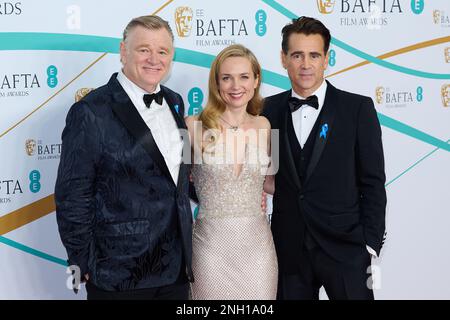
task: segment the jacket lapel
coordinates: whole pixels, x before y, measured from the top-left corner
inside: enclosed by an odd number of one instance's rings
[[[190,153],[191,149],[190,146],[189,135],[187,131],[187,127],[184,120],[184,111],[183,106],[176,103],[175,98],[166,87],[161,85],[161,89],[163,92],[164,98],[167,103],[179,129],[184,130],[184,134],[179,133],[183,142],[183,151],[182,158],[183,160],[186,152]],[[182,161],[180,165],[177,184],[177,189],[180,189],[182,187],[183,183],[182,179],[188,175],[189,166]],[[188,158],[190,160],[190,154]]]
[[[318,163],[328,140],[331,132],[333,128],[333,124],[335,116],[335,112],[337,103],[336,89],[327,81],[327,88],[324,103],[322,107],[322,116],[321,114],[317,135],[315,138],[314,146],[307,170],[304,184],[306,185]]]
[[[169,180],[173,182],[173,180],[166,164],[164,158],[159,149],[150,130],[136,108],[133,104],[128,96],[119,83],[116,78],[117,74],[114,74],[111,78],[108,84],[114,98],[114,101],[111,107],[113,111],[130,133],[136,140],[143,147],[163,173]]]
[[[164,98],[167,103],[179,129],[187,129],[184,119],[184,114],[180,114],[185,110],[182,110],[182,106],[181,106],[174,101],[174,97],[173,96],[166,87],[161,85],[161,89],[163,93]]]
[[[288,100],[291,95],[291,89],[282,97],[280,104],[283,108],[281,120],[281,124],[282,128],[280,128],[282,133],[282,142],[286,151],[285,156],[289,176],[288,181],[292,180],[296,188],[300,191],[301,185],[300,180],[298,176],[297,170],[295,164],[294,159],[288,134],[288,121],[292,121],[290,115],[290,110]]]

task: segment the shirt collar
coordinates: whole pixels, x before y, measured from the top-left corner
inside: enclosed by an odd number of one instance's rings
[[[120,83],[124,90],[130,98],[135,106],[139,111],[146,111],[150,110],[145,106],[143,99],[144,94],[149,94],[149,93],[137,85],[132,81],[124,74],[122,70],[119,70],[117,77],[118,82]],[[158,83],[153,93],[157,93],[162,89]]]
[[[319,111],[324,102],[325,98],[326,91],[327,87],[327,83],[324,79],[322,82],[322,84],[310,95],[316,95],[318,99],[319,109]],[[308,97],[303,97],[298,94],[292,89],[292,97],[295,97],[301,99],[305,99]]]
[[[137,85],[132,81],[124,74],[122,70],[120,70],[117,75],[117,79],[122,85],[126,87],[126,89],[133,93],[134,95],[138,96],[142,96],[145,94],[154,93],[158,93],[161,89],[160,84],[158,83],[154,91],[155,92],[148,92],[143,89]]]

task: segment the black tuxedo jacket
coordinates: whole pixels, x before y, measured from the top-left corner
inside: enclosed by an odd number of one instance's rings
[[[176,282],[184,258],[188,280],[192,280],[191,261],[191,250],[192,214],[188,195],[189,181],[187,164],[181,164],[177,186],[173,181],[169,171],[148,127],[117,80],[115,73],[107,84],[89,93],[86,97],[72,106],[67,116],[65,129],[62,134],[62,150],[55,190],[57,221],[61,238],[68,254],[68,264],[79,266],[82,275],[89,273],[91,282],[98,287],[110,291],[120,291],[163,286]],[[162,91],[179,128],[186,129],[183,118],[184,105],[180,95],[161,85]]]
[[[272,229],[281,273],[298,273],[302,263],[301,250],[306,229],[321,248],[332,257],[339,261],[348,261],[366,251],[366,244],[379,253],[382,246],[385,229],[385,211],[386,203],[384,161],[380,126],[372,99],[340,90],[328,83],[324,104],[318,119],[320,123],[315,138],[310,159],[302,185],[299,178],[288,134],[288,121],[292,121],[288,101],[291,94],[291,90],[266,98],[264,104],[264,114],[269,120],[273,129],[280,129],[279,142],[280,158],[279,169],[275,179],[275,192],[273,202]],[[323,126],[328,128],[325,136]]]

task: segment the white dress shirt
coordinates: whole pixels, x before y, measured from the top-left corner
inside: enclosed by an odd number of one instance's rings
[[[150,130],[157,145],[159,150],[163,156],[170,173],[175,184],[177,184],[182,155],[183,142],[180,136],[179,129],[167,103],[163,98],[162,106],[153,101],[148,109],[143,100],[143,94],[156,93],[161,90],[159,83],[154,92],[147,92],[138,86],[126,77],[122,71],[119,71],[117,78],[118,81],[131,100],[142,118]]]
[[[298,142],[299,141],[301,148],[303,148],[316,121],[323,106],[326,94],[327,84],[324,79],[319,88],[314,92],[310,95],[316,95],[318,99],[318,110],[308,105],[304,104],[298,109],[292,113],[292,119],[293,125]],[[370,247],[366,245],[366,247],[369,253],[374,256],[377,257],[376,251]],[[298,94],[292,89],[292,96],[301,99],[305,99],[309,97],[303,97]]]
[[[314,125],[317,119],[323,105],[325,99],[325,95],[327,87],[326,81],[323,81],[321,85],[312,95],[316,95],[318,99],[318,110],[308,105],[304,104],[298,109],[292,113],[292,117],[293,125],[297,139],[299,142],[301,147],[303,148]],[[305,99],[308,97],[303,97],[298,94],[292,89],[292,97],[295,97],[299,99]]]

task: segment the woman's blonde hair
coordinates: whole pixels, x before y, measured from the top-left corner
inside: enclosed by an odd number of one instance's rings
[[[247,58],[250,62],[253,73],[258,82],[252,99],[249,101],[246,109],[248,113],[255,116],[259,115],[262,109],[262,99],[259,93],[261,82],[261,67],[255,55],[247,48],[242,45],[236,44],[223,49],[217,56],[213,62],[210,69],[209,78],[208,100],[204,109],[200,114],[198,120],[201,121],[204,129],[208,130],[220,131],[221,127],[219,123],[219,119],[226,109],[226,104],[220,95],[219,88],[219,75],[222,64],[227,58],[234,57],[242,57]],[[211,137],[211,142],[215,141],[217,137]]]

